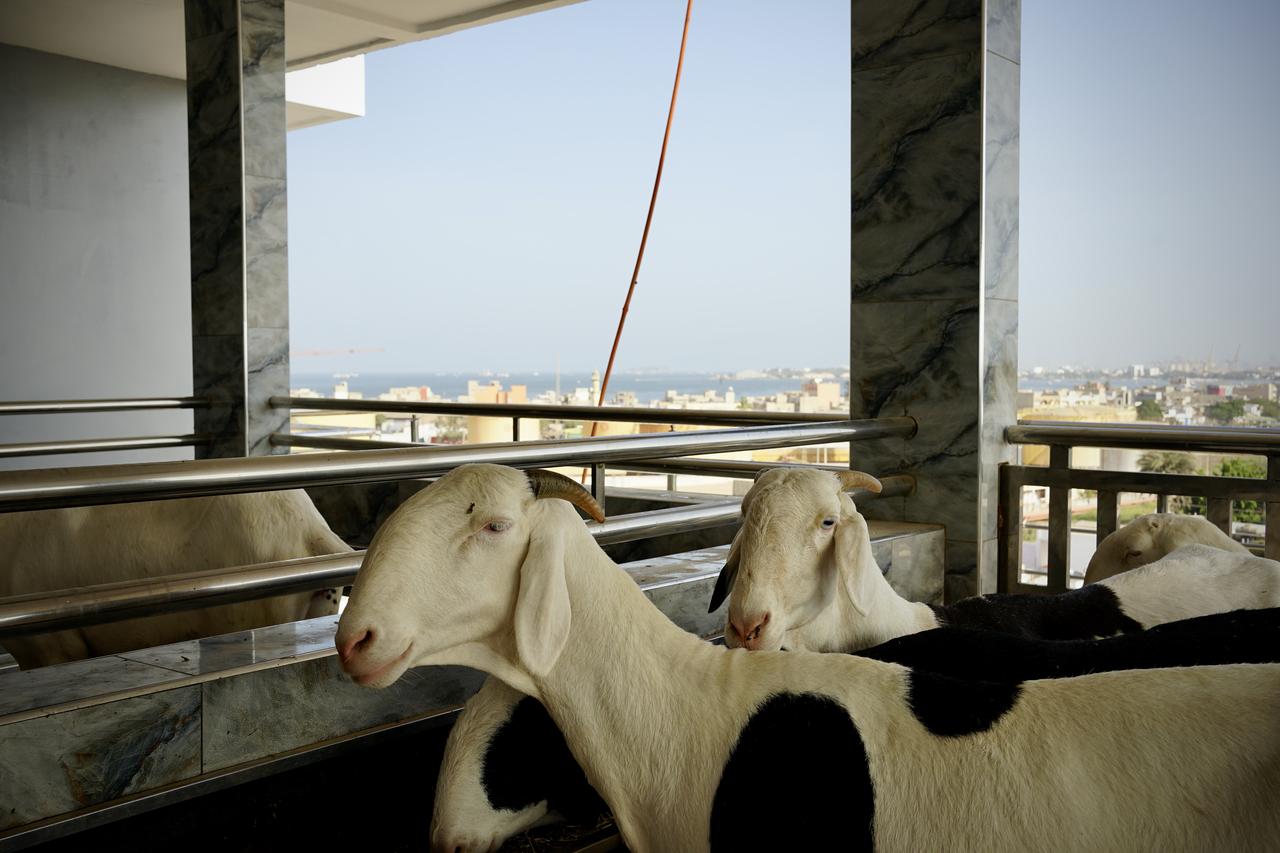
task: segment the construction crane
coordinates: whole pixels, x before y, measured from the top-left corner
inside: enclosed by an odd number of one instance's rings
[[[1234,355],[1228,362],[1229,372],[1234,373],[1236,372],[1239,359],[1240,349],[1240,344],[1238,344]]]

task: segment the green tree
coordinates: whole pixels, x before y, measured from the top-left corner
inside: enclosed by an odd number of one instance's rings
[[[1168,451],[1149,451],[1143,453],[1138,460],[1138,466],[1141,471],[1152,473],[1185,474],[1193,474],[1197,472],[1192,456],[1187,453]]]
[[[1280,402],[1272,401],[1259,401],[1262,416],[1269,418],[1280,419]]]
[[[1215,472],[1216,476],[1264,479],[1266,475],[1265,465],[1253,458],[1241,457],[1223,459]],[[1252,500],[1234,500],[1233,518],[1238,521],[1249,523],[1263,523],[1263,514],[1259,502]]]
[[[1138,466],[1141,471],[1152,473],[1171,474],[1193,474],[1198,473],[1191,454],[1169,451],[1147,451],[1138,458]],[[1200,506],[1201,499],[1182,496],[1170,496],[1167,505],[1169,512],[1184,514],[1202,514],[1203,510]]]
[[[1233,400],[1228,400],[1223,402],[1213,404],[1206,408],[1205,413],[1207,417],[1222,424],[1228,424],[1244,414],[1244,405],[1241,401]]]
[[[1146,421],[1161,421],[1164,417],[1164,412],[1161,406],[1153,400],[1148,400],[1140,403],[1137,407],[1137,416],[1139,420]]]

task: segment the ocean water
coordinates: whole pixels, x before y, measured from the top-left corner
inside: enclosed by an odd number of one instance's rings
[[[738,396],[763,396],[799,390],[804,380],[798,377],[730,380],[718,379],[714,373],[620,373],[612,376],[607,397],[612,399],[617,392],[628,391],[634,393],[641,404],[663,399],[669,390],[685,395],[713,390],[722,395],[731,387]],[[473,379],[483,384],[496,380],[505,388],[521,384],[526,385],[530,399],[557,386],[554,372],[482,375],[478,374],[421,372],[417,373],[372,373],[351,375],[347,380],[349,389],[373,398],[393,387],[426,385],[436,394],[455,400],[466,393],[468,380]],[[290,385],[295,389],[305,387],[329,397],[337,380],[334,375],[321,373],[292,373]],[[568,394],[578,387],[590,388],[590,372],[560,374],[559,385],[562,394]]]

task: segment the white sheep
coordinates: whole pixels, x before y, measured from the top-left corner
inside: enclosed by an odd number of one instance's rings
[[[1010,684],[964,681],[852,656],[746,652],[713,646],[673,625],[602,551],[571,507],[555,497],[587,505],[591,498],[568,478],[485,465],[461,466],[409,500],[383,525],[372,543],[334,640],[343,668],[357,684],[386,688],[413,666],[457,664],[477,667],[543,702],[594,786],[611,807],[627,846],[634,851],[761,849],[1024,850],[1052,846],[1075,849],[1266,849],[1280,835],[1280,665],[1260,664],[1121,672]]]
[[[1201,544],[1236,553],[1250,553],[1247,548],[1233,539],[1204,517],[1166,513],[1142,515],[1119,530],[1104,538],[1097,548],[1086,569],[1085,584],[1091,584],[1148,564],[1160,559],[1177,549],[1192,544]]]
[[[798,649],[829,652],[857,651],[896,637],[944,625],[973,627],[1048,639],[1076,639],[1134,631],[1173,621],[1238,609],[1280,606],[1280,562],[1198,546],[1185,548],[1152,565],[1061,595],[987,595],[941,607],[908,601],[894,592],[875,562],[866,523],[844,490],[849,484],[822,470],[776,469],[762,474],[742,502],[743,524],[712,596],[712,612],[731,590],[725,636],[727,645],[757,650]]]
[[[569,751],[563,737],[541,703],[490,677],[480,691],[466,703],[448,738],[436,786],[430,845],[432,853],[474,853],[496,850],[514,835],[561,818],[575,823],[592,822],[606,809]],[[1141,632],[1090,640],[1040,640],[976,629],[944,627],[903,636],[856,654],[955,678],[992,682],[1019,682],[1033,679],[1062,678],[1107,671],[1237,663],[1280,662],[1280,609],[1233,611],[1169,623]]]
[[[0,572],[0,598],[212,569],[351,551],[329,527],[304,491],[291,490],[0,514],[0,550],[5,564]],[[3,644],[24,669],[338,613],[339,590],[327,589],[162,615],[142,617],[54,632],[6,638]]]

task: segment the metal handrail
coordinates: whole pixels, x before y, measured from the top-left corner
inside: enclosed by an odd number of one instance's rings
[[[791,468],[837,472],[849,470],[848,466],[821,464],[778,462],[756,462],[715,459],[652,459],[612,464],[606,466],[618,470],[677,475],[728,477],[743,479],[752,479],[765,471],[777,468]],[[917,483],[913,475],[891,475],[880,478],[883,490],[879,496],[892,497],[911,495]]]
[[[561,420],[721,426],[838,422],[848,419],[848,412],[825,413],[765,412],[750,410],[712,410],[629,407],[528,404],[496,404],[298,397],[275,396],[268,400],[275,408],[417,414],[463,415],[502,418],[536,418]]]
[[[136,617],[175,612],[352,584],[366,552],[355,552],[288,560],[32,594],[0,600],[0,637],[67,629]],[[721,526],[738,520],[740,500],[724,501],[617,516],[604,522],[586,525],[598,543],[606,545]]]
[[[1021,565],[1022,489],[1028,486],[1046,486],[1049,490],[1048,590],[1065,590],[1070,557],[1071,493],[1075,488],[1097,491],[1096,537],[1099,542],[1119,528],[1119,494],[1124,493],[1157,494],[1157,511],[1164,512],[1164,500],[1170,495],[1203,496],[1207,520],[1230,534],[1234,501],[1253,500],[1263,502],[1266,532],[1264,556],[1280,560],[1280,429],[1217,426],[1185,427],[1149,424],[1118,424],[1035,422],[1023,421],[1005,430],[1007,442],[1050,446],[1049,466],[1000,465],[999,584],[1001,591],[1031,591],[1020,580]],[[1072,447],[1100,447],[1250,454],[1268,457],[1265,479],[1081,469],[1071,467]]]
[[[0,638],[76,627],[162,613],[169,613],[299,592],[350,585],[358,573],[365,551],[355,552],[172,575],[0,599]],[[723,526],[739,520],[740,498],[615,516],[602,523],[586,523],[589,531],[601,546]],[[909,476],[884,477],[884,490],[877,494],[860,488],[848,491],[857,503],[904,494],[915,483]]]
[[[610,463],[634,460],[896,437],[911,437],[917,429],[914,419],[901,417],[814,424],[801,424],[539,442],[483,444],[427,449],[420,447],[370,450],[358,453],[324,453],[6,472],[0,475],[0,512],[285,489],[298,487],[411,479],[440,475],[460,465],[470,463],[493,463],[521,468]]]
[[[0,402],[0,415],[23,415],[152,410],[192,409],[208,406],[208,401],[202,398],[190,397],[155,397],[151,398],[125,398],[82,400],[22,401]]]
[[[0,445],[0,459],[63,454],[195,446],[206,444],[211,440],[207,435],[190,434],[175,436],[157,436],[33,442]]]
[[[1224,452],[1267,455],[1280,452],[1280,429],[1233,427],[1189,427],[1124,424],[1035,422],[1022,420],[1016,425],[1005,428],[1005,437],[1010,444],[1022,444],[1195,451]]]

